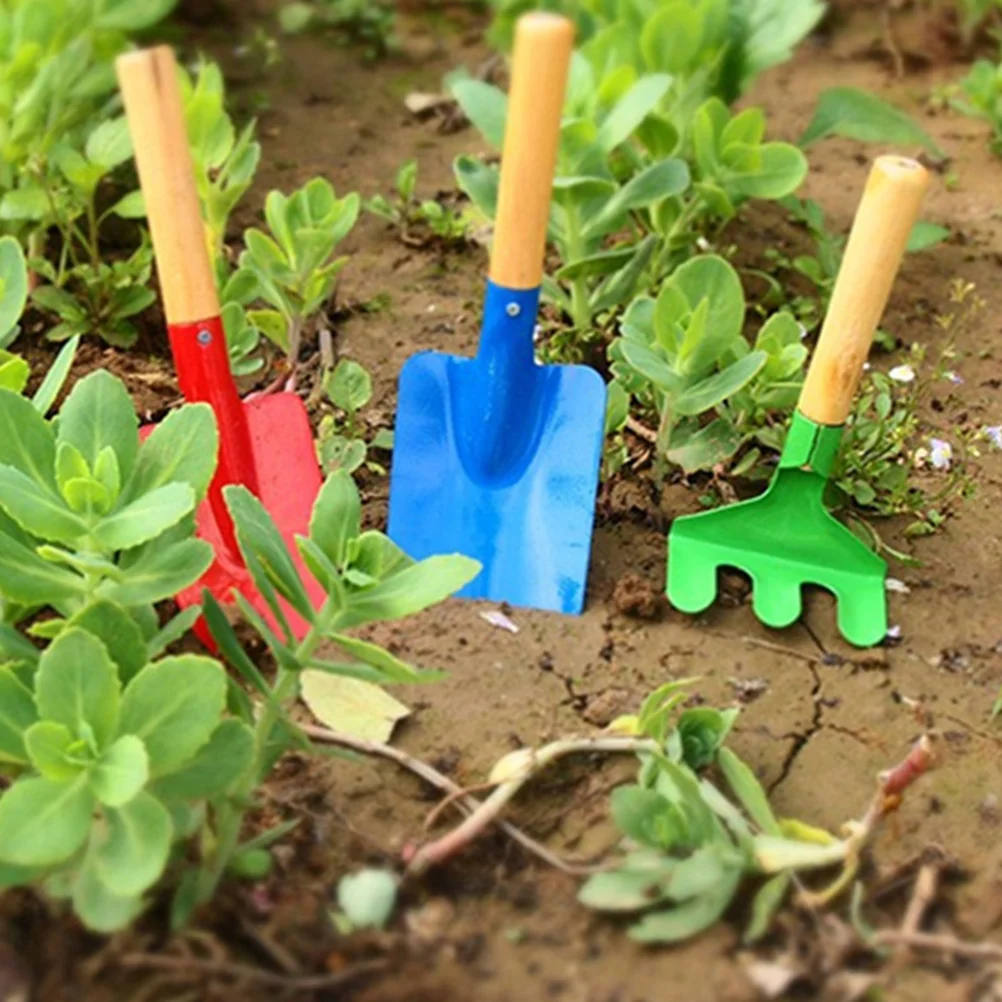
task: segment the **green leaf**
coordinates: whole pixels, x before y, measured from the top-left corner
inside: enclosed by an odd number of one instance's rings
[[[202,606],[194,605],[186,608],[179,612],[159,629],[154,634],[146,643],[147,660],[151,660],[159,656],[170,646],[186,635],[194,626],[202,614]]]
[[[0,238],[0,343],[14,329],[24,310],[28,294],[27,269],[21,245],[15,237],[8,235]]]
[[[79,336],[75,336],[66,342],[60,350],[56,358],[49,367],[41,384],[32,398],[32,403],[37,412],[41,415],[46,415],[52,406],[63,387],[71,369],[80,340]]]
[[[218,450],[218,436],[214,414],[207,403],[185,405],[169,414],[142,444],[132,477],[123,491],[122,502],[127,503],[168,484],[181,482],[188,484],[199,498],[204,496],[215,470]]]
[[[679,942],[692,937],[708,928],[719,920],[731,902],[740,882],[741,871],[736,869],[727,872],[724,881],[711,893],[690,900],[669,910],[656,912],[647,916],[629,929],[628,935],[635,941],[646,943],[666,943]]]
[[[97,600],[73,616],[67,623],[68,628],[78,627],[102,642],[118,670],[118,677],[124,685],[147,663],[147,647],[142,631],[126,610],[114,603],[106,600]]]
[[[261,567],[271,583],[296,611],[308,622],[313,622],[316,614],[296,566],[274,522],[261,502],[242,486],[229,486],[224,489],[224,497],[235,524],[240,550],[252,571],[254,562]]]
[[[149,778],[149,760],[143,742],[136,736],[127,734],[120,737],[103,752],[89,773],[88,782],[91,790],[101,803],[114,809],[127,804],[139,794]]]
[[[660,388],[671,393],[679,392],[683,384],[682,379],[662,356],[641,343],[624,338],[617,342],[628,365]]]
[[[41,656],[36,677],[35,698],[40,718],[64,724],[75,737],[84,737],[89,729],[93,734],[100,748],[112,738],[119,717],[119,682],[115,666],[101,642],[80,628],[64,629]]]
[[[508,101],[506,95],[496,87],[478,80],[466,79],[452,84],[452,94],[467,117],[481,133],[490,145],[499,151],[503,145]]]
[[[708,302],[707,343],[694,346],[687,361],[687,371],[696,374],[705,371],[720,358],[723,352],[742,332],[745,314],[745,300],[740,278],[732,265],[719,255],[701,255],[690,260],[678,268],[670,278],[668,285],[684,296],[693,312],[704,299]]]
[[[88,136],[84,151],[88,160],[109,171],[132,157],[132,141],[125,115],[120,117],[103,121]]]
[[[612,818],[618,829],[638,844],[655,848],[670,849],[676,844],[685,841],[675,807],[664,797],[655,791],[636,785],[620,786],[613,790],[610,801]]]
[[[410,710],[379,687],[368,682],[308,669],[302,673],[302,698],[316,718],[328,727],[362,739],[385,743],[389,740],[397,721],[409,715]]]
[[[341,633],[329,633],[327,636],[345,650],[348,654],[362,662],[377,668],[382,672],[386,681],[411,684],[427,680],[428,672],[421,672],[378,645],[362,639],[347,636]]]
[[[149,757],[151,775],[156,777],[172,771],[192,757],[199,748],[207,742],[217,725],[225,704],[226,681],[224,672],[215,660],[195,655],[184,655],[168,658],[146,667],[129,683],[122,698],[119,733],[135,735],[143,740]]]
[[[128,566],[126,578],[120,582],[105,582],[101,589],[102,596],[127,608],[154,603],[173,596],[199,579],[213,562],[214,556],[211,545],[201,540],[190,539],[168,546],[152,546],[144,550],[141,558]]]
[[[123,897],[114,894],[102,880],[97,864],[96,851],[90,851],[85,859],[84,864],[73,886],[72,896],[74,912],[89,929],[96,933],[107,934],[115,932],[129,925],[143,909],[143,901],[138,897]]]
[[[24,744],[24,732],[36,722],[37,714],[31,691],[25,687],[9,667],[4,666],[0,668],[0,762],[19,764],[27,764],[29,760]]]
[[[920,221],[915,223],[908,240],[906,251],[910,253],[916,253],[930,248],[944,241],[950,237],[951,229],[926,221]]]
[[[665,198],[679,195],[689,187],[690,177],[688,166],[685,161],[677,158],[670,158],[653,164],[632,177],[629,182],[622,186],[605,203],[601,211],[585,225],[583,232],[585,238],[605,232],[605,227],[629,210],[649,206]]]
[[[662,897],[659,886],[670,879],[676,861],[668,857],[659,857],[660,868],[630,869],[627,864],[612,871],[593,874],[578,891],[578,900],[587,907],[606,912],[629,912],[649,908]]]
[[[68,442],[78,448],[93,469],[102,450],[109,445],[115,452],[123,479],[127,480],[133,469],[139,448],[138,420],[134,406],[123,383],[105,370],[96,370],[77,382],[61,409],[58,430],[58,440]]]
[[[459,155],[454,162],[454,173],[458,187],[470,198],[473,203],[489,220],[496,216],[500,176],[496,167],[486,165],[472,157]]]
[[[81,598],[87,591],[83,578],[61,567],[56,566],[38,556],[34,549],[23,544],[2,528],[4,522],[0,518],[0,592],[4,597],[29,606],[57,604]]]
[[[314,505],[309,527],[310,538],[320,549],[336,568],[340,568],[346,563],[349,542],[359,536],[361,525],[361,502],[359,493],[352,477],[346,471],[337,471],[327,478]]]
[[[68,859],[83,845],[91,826],[93,799],[82,776],[67,784],[45,778],[20,779],[0,797],[0,860],[20,866],[49,866],[61,863]]]
[[[156,538],[179,521],[195,507],[196,500],[194,490],[186,483],[170,483],[142,495],[132,502],[103,518],[93,529],[91,534],[98,544],[110,551],[129,549]]]
[[[798,189],[807,174],[808,166],[805,156],[797,147],[786,143],[772,142],[759,146],[731,146],[724,151],[727,164],[731,171],[738,172],[727,177],[725,187],[732,196],[738,195],[748,198],[778,199],[791,194]]]
[[[96,19],[96,26],[106,29],[122,31],[131,35],[152,27],[167,16],[177,5],[178,0],[103,0]]]
[[[372,380],[368,370],[358,363],[350,359],[342,358],[334,369],[324,380],[324,389],[335,406],[350,413],[354,413],[370,401],[372,394]]]
[[[720,747],[717,756],[717,761],[729,785],[747,813],[763,832],[770,835],[781,835],[781,830],[769,803],[767,795],[749,767],[732,751],[726,747]]]
[[[344,629],[370,622],[402,618],[442,601],[471,581],[481,570],[480,563],[461,554],[431,557],[400,571],[371,587],[350,595],[344,611],[339,619],[339,625]]]
[[[344,876],[338,883],[337,894],[338,905],[351,924],[353,929],[382,929],[389,920],[396,902],[399,878],[391,871],[375,869],[364,869],[356,873]]]
[[[766,363],[767,355],[760,351],[752,351],[741,359],[697,384],[681,392],[673,401],[673,408],[676,413],[683,416],[696,416],[713,408],[737,392],[750,382]]]
[[[28,381],[30,374],[30,367],[23,358],[0,349],[0,388],[9,390],[15,393],[22,393]]]
[[[32,764],[43,777],[60,782],[72,781],[84,768],[83,763],[71,761],[72,747],[77,741],[66,726],[50,721],[39,721],[31,726],[24,734],[24,745]]]
[[[55,481],[53,471],[55,459],[55,437],[52,429],[27,399],[10,391],[0,390],[0,465],[9,466],[31,478],[35,483],[49,490],[55,495]]]
[[[672,83],[672,78],[665,74],[652,74],[643,77],[623,96],[602,123],[599,130],[597,141],[599,147],[606,152],[610,152],[630,137],[648,115],[652,112],[667,93]]]
[[[942,158],[944,154],[932,137],[904,112],[873,95],[852,87],[835,87],[822,92],[811,121],[799,140],[799,146],[805,147],[829,135],[837,135],[862,141],[901,145],[920,145],[938,158]]]
[[[672,444],[667,453],[669,461],[679,466],[688,474],[703,470],[710,470],[719,464],[726,462],[733,457],[744,440],[744,436],[733,428],[727,420],[719,418],[699,428],[681,441],[682,436],[677,434],[672,437]]]
[[[228,792],[244,777],[254,760],[254,734],[247,725],[235,719],[226,719],[218,725],[205,745],[181,768],[158,779],[152,791],[161,800],[195,800],[220,796]]]
[[[142,191],[137,189],[123,196],[109,210],[123,219],[144,219],[147,215],[144,196]]]
[[[754,899],[752,907],[752,916],[744,936],[744,942],[748,944],[756,942],[768,933],[773,919],[785,898],[792,881],[791,871],[783,871],[773,877],[761,886]]]
[[[125,805],[106,812],[108,828],[107,836],[94,850],[94,862],[102,881],[113,894],[122,897],[135,897],[147,890],[161,877],[167,862],[173,830],[169,813],[157,799],[147,792],[141,792]]]

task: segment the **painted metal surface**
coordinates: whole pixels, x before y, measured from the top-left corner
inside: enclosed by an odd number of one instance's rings
[[[241,401],[231,373],[222,323],[217,316],[192,324],[169,325],[170,344],[182,393],[188,402],[208,402],[216,416],[220,442],[217,470],[206,497],[196,515],[198,535],[213,546],[216,560],[200,581],[177,596],[181,607],[199,603],[205,587],[223,604],[233,603],[233,589],[239,590],[272,627],[277,625],[263,597],[256,591],[241,558],[222,490],[229,484],[242,484],[258,497],[276,523],[317,608],[326,595],[302,565],[293,537],[308,534],[310,514],[322,482],[308,416],[301,399],[292,393],[275,393]],[[308,625],[283,602],[283,609],[296,636],[304,636]],[[203,621],[195,627],[202,641],[211,642]]]
[[[461,553],[481,561],[484,570],[459,594],[566,613],[580,613],[584,600],[605,421],[605,384],[597,371],[582,365],[541,366],[535,363],[533,341],[540,290],[513,290],[488,282],[481,337],[477,357],[470,359],[433,352],[418,353],[406,362],[401,373],[391,477],[389,536],[416,560],[435,554]]]
[[[852,644],[863,647],[879,643],[887,633],[886,563],[828,511],[822,498],[838,451],[842,428],[820,425],[796,412],[776,473],[768,489],[760,497],[713,511],[674,519],[669,536],[667,590],[670,603],[682,612],[697,613],[710,606],[716,597],[718,568],[731,566],[748,574],[752,580],[753,611],[768,627],[788,627],[802,615],[802,585],[816,585],[831,591],[837,599],[837,620],[840,631]]]

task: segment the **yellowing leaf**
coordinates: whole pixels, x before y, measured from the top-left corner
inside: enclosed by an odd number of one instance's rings
[[[411,714],[408,708],[373,683],[312,670],[302,672],[302,697],[313,714],[325,725],[340,732],[363,739],[388,742],[397,721]]]

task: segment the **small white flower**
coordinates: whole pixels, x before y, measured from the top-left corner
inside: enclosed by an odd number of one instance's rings
[[[1002,449],[1002,424],[995,426],[987,426],[983,428],[983,432],[996,448]]]
[[[965,382],[960,375],[953,371],[948,371],[944,373],[944,378],[954,385],[961,385]]]
[[[949,470],[952,458],[952,447],[948,442],[935,438],[931,438],[930,443],[929,460],[932,466],[938,470]]]
[[[916,379],[915,372],[912,366],[908,364],[902,364],[891,369],[888,374],[889,378],[894,381],[901,383],[911,383]]]

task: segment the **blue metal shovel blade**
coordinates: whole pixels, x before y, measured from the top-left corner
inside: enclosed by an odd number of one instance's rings
[[[484,569],[459,595],[575,614],[583,607],[605,422],[605,385],[597,371],[582,365],[538,366],[533,359],[533,336],[540,290],[514,291],[489,283],[479,351],[473,360],[429,351],[409,358],[401,373],[390,486],[389,536],[413,558],[458,552],[479,560]]]

